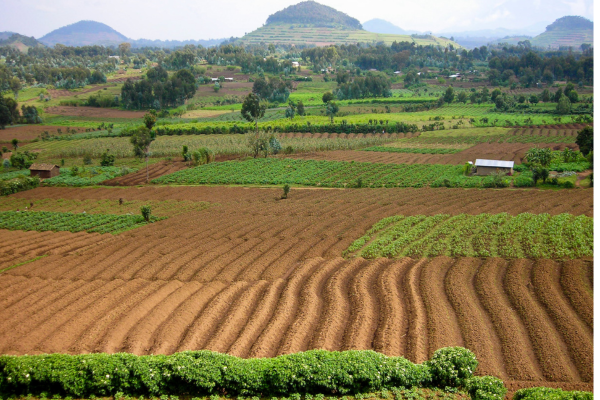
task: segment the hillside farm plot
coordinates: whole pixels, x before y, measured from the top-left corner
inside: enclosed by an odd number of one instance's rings
[[[139,227],[147,223],[141,215],[119,215],[103,214],[71,213],[40,211],[5,211],[0,213],[0,229],[28,231],[68,231],[74,233],[84,231],[90,233],[109,233],[116,234],[131,229]],[[151,222],[159,221],[161,218],[152,217]]]
[[[8,126],[3,130],[0,129],[0,143],[10,143],[14,138],[22,142],[27,142],[40,137],[43,132],[47,132],[52,135],[58,135],[66,133],[67,128],[78,133],[85,132],[85,128],[75,127],[56,126],[36,125],[22,125],[18,126]],[[12,145],[8,145],[8,149],[12,149]]]
[[[445,214],[430,216],[395,216],[383,219],[376,224],[363,236],[355,241],[344,253],[350,255],[359,255],[365,258],[387,257],[392,258],[407,256],[415,258],[445,255],[452,256],[522,258],[579,258],[593,256],[593,219],[585,216],[575,216],[568,214],[553,216],[546,214],[531,214],[525,213],[514,216],[504,214],[481,214],[474,216],[463,214],[452,216]]]
[[[291,184],[326,187],[420,187],[428,185],[439,179],[458,179],[461,175],[461,166],[429,165],[401,165],[286,159],[254,159],[242,162],[232,161],[209,164],[163,176],[152,181],[157,184],[241,184],[276,185]],[[464,185],[477,186],[481,185],[482,177],[473,176],[469,177],[461,177]]]
[[[421,144],[410,141],[400,141],[382,147],[392,151],[339,151],[335,150],[294,155],[289,157],[304,159],[338,161],[348,161],[397,164],[452,164],[456,165],[463,164],[469,161],[475,162],[476,159],[488,159],[514,161],[517,165],[524,161],[526,152],[533,147],[547,147],[560,152],[567,147],[578,149],[575,144],[555,143],[490,143],[484,142],[473,145],[463,144]],[[449,146],[451,151],[457,150],[452,154],[431,154],[421,154],[416,151],[399,152],[395,149],[426,149],[422,151],[444,149]]]
[[[39,188],[6,197],[7,209],[33,202],[35,208],[77,213],[84,206],[91,212],[116,213],[119,198],[124,198],[133,211],[141,203],[150,203],[158,216],[163,201],[165,213],[187,207],[179,202],[220,203],[207,209],[192,208],[161,221],[114,236],[84,233],[0,230],[0,270],[11,268],[0,275],[0,351],[6,354],[125,352],[137,354],[167,354],[188,349],[208,349],[244,357],[265,357],[317,348],[333,350],[371,349],[421,362],[442,346],[461,345],[473,350],[481,362],[477,373],[498,375],[514,388],[555,384],[565,388],[592,389],[592,263],[588,258],[570,260],[449,257],[384,259],[341,258],[343,251],[386,216],[425,216],[494,213],[571,214],[593,216],[593,194],[589,191],[550,191],[520,190],[503,197],[493,190],[438,189],[424,188],[355,190],[292,188],[287,200],[281,200],[281,189],[221,187],[144,187],[136,188]]]
[[[138,119],[142,119],[145,113],[142,111],[127,111],[95,107],[88,107],[58,106],[46,108],[45,112],[52,115],[71,116],[97,118],[117,118]]]

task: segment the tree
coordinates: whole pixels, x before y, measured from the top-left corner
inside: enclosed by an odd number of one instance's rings
[[[556,108],[556,112],[561,115],[569,114],[571,110],[571,102],[568,97],[563,94],[559,100],[557,105]]]
[[[266,159],[267,155],[268,157],[270,136],[264,131],[259,131],[255,135],[247,134],[247,143],[251,150],[251,152],[254,158],[257,158],[260,153],[264,153]]]
[[[458,102],[465,103],[467,102],[468,96],[466,92],[462,91],[461,91],[458,96]]]
[[[547,167],[550,165],[552,158],[552,150],[549,148],[530,148],[526,153],[525,157],[528,163],[534,165],[538,164],[543,167]]]
[[[257,139],[259,134],[258,127],[258,120],[264,116],[267,107],[265,103],[261,101],[259,96],[254,93],[249,93],[245,98],[242,106],[241,113],[244,118],[250,122],[255,122],[256,135]]]
[[[541,101],[544,102],[549,102],[551,97],[548,89],[544,89],[541,94]]]
[[[18,100],[19,91],[20,91],[22,87],[21,82],[17,77],[13,77],[11,81],[10,82],[10,88],[14,95],[15,100]]]
[[[585,157],[591,152],[593,152],[593,126],[587,126],[577,133],[576,144],[578,145],[581,152]]]
[[[452,103],[455,97],[454,90],[451,86],[449,86],[446,91],[444,95],[444,101],[447,103]]]
[[[19,143],[18,139],[14,138],[11,142],[13,146],[14,150],[17,150],[18,149],[18,145]]]
[[[571,103],[577,103],[579,100],[578,93],[574,90],[573,90],[569,92],[567,96],[569,99]]]
[[[563,93],[562,89],[559,88],[555,93],[552,98],[553,102],[554,102],[558,103],[560,99],[563,95]]]
[[[304,105],[302,101],[298,101],[296,108],[297,114],[301,116],[304,116],[305,114],[305,110]]]
[[[501,90],[497,88],[493,90],[491,94],[491,101],[495,103],[496,100],[498,96],[499,96],[503,93],[500,91]]]
[[[155,138],[154,133],[146,126],[142,126],[137,129],[131,137],[130,141],[134,148],[134,153],[136,157],[142,158],[146,158],[147,182],[149,179],[148,161],[149,153],[149,149],[150,145]]]
[[[144,115],[144,124],[146,128],[150,131],[151,131],[153,127],[156,123],[157,118],[157,114],[155,110],[151,109]]]
[[[330,100],[327,104],[326,111],[326,116],[327,114],[330,118],[332,123],[334,122],[334,118],[335,116],[339,111],[339,107],[335,102],[331,101]]]
[[[518,99],[518,103],[522,104],[525,103],[526,99],[527,98],[523,95],[520,95]]]
[[[285,114],[286,118],[288,118],[293,119],[295,115],[296,111],[296,108],[293,102],[290,102],[287,108],[286,109]]]
[[[5,126],[11,124],[12,122],[12,115],[10,111],[1,100],[2,99],[0,96],[0,129],[5,129]]]
[[[131,48],[131,44],[126,42],[120,43],[118,47],[120,56],[123,57],[129,53]]]
[[[325,92],[322,97],[323,104],[324,103],[328,103],[333,100],[334,100],[335,97],[334,96],[331,92]]]
[[[530,103],[535,105],[536,104],[539,102],[539,99],[537,95],[533,94],[532,94],[529,99],[529,101]]]

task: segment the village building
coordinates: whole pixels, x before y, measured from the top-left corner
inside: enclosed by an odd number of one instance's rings
[[[42,179],[46,179],[54,177],[60,175],[60,168],[58,165],[50,164],[46,164],[40,163],[42,164],[32,164],[29,169],[30,171],[30,176],[37,176]]]
[[[226,82],[233,82],[234,80],[235,79],[231,77],[227,77],[225,78],[224,78]]]
[[[494,173],[503,172],[509,175],[513,174],[514,161],[491,160],[483,159],[477,159],[475,163],[477,170],[476,174],[485,176]]]

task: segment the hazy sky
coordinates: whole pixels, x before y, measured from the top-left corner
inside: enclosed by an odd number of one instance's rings
[[[0,0],[0,31],[12,31],[38,38],[55,29],[82,20],[93,20],[105,23],[130,38],[173,40],[223,38],[243,35],[261,26],[269,15],[300,0],[124,0]],[[375,18],[385,19],[404,29],[436,32],[487,29],[502,27],[511,29],[522,28],[541,22],[549,22],[566,15],[580,15],[593,20],[593,0],[391,0],[318,0],[323,4],[333,7],[363,22]]]

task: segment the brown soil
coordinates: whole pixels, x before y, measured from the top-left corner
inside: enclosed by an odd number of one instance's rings
[[[348,245],[383,217],[394,215],[499,212],[593,215],[593,191],[509,191],[449,189],[360,189],[354,190],[292,189],[288,200],[280,200],[281,189],[218,187],[142,187],[118,188],[39,188],[12,196],[27,199],[58,198],[67,199],[186,200],[219,203],[208,209],[186,213],[115,236],[80,233],[25,232],[0,230],[2,269],[42,255],[48,256],[0,274],[0,319],[8,322],[0,327],[0,353],[13,354],[104,352],[130,352],[136,354],[166,354],[189,349],[209,349],[245,357],[265,357],[317,348],[333,350],[370,349],[422,362],[440,347],[459,345],[472,349],[480,361],[479,374],[492,374],[509,380],[510,391],[534,383],[592,390],[592,283],[589,276],[593,261],[512,260],[463,258],[348,260],[338,257]]]
[[[99,118],[129,118],[127,119],[143,118],[145,113],[141,111],[126,111],[94,107],[83,107],[61,106],[56,106],[45,109],[46,113],[56,115],[84,117]]]
[[[325,160],[366,162],[394,164],[463,164],[468,161],[474,161],[477,159],[496,159],[501,160],[514,161],[518,164],[522,163],[526,152],[533,147],[549,147],[555,150],[562,150],[566,147],[577,148],[571,144],[559,144],[553,143],[549,144],[531,143],[527,144],[515,143],[481,143],[454,154],[428,154],[394,153],[367,151],[352,151],[338,150],[292,155],[291,158]]]
[[[141,168],[138,172],[115,178],[102,182],[102,185],[109,186],[133,186],[143,184],[147,182],[147,176],[151,180],[166,174],[169,174],[188,167],[187,163],[181,162],[182,161],[174,162],[163,161],[150,165],[147,172],[145,167]]]

